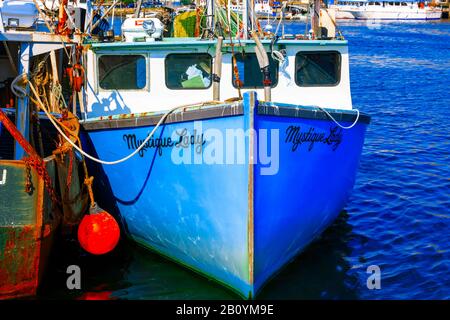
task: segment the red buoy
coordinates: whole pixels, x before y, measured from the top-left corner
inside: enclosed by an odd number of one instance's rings
[[[96,206],[91,209],[91,213],[84,216],[78,228],[78,239],[82,248],[88,252],[95,255],[99,255],[107,253],[113,250],[119,241],[120,235],[120,228],[114,217],[105,211]]]

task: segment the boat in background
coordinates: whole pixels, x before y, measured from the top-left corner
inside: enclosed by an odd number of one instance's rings
[[[273,1],[265,0],[256,0],[254,3],[254,10],[256,15],[264,17],[268,15],[272,16],[273,15],[275,14],[274,9],[274,3]],[[241,15],[244,9],[245,11],[245,7],[242,0],[241,1],[237,0],[238,1],[228,1],[227,4],[227,10],[232,10],[230,11],[241,13]],[[278,7],[275,7],[275,9],[279,9],[279,5]],[[206,1],[204,1],[204,5],[206,5]]]
[[[339,0],[333,4],[333,2],[330,2],[329,7],[330,8],[335,10],[335,15],[336,19],[340,20],[343,19],[355,19],[354,15],[349,11],[354,10],[358,8],[363,5],[366,1],[366,0],[363,1],[359,0],[349,0],[343,1]]]
[[[347,19],[370,20],[437,20],[441,18],[443,8],[433,2],[413,0],[399,1],[375,1],[347,0],[345,1],[339,1],[335,4],[332,4],[328,7],[336,9],[336,19]]]
[[[351,8],[346,11],[350,13],[358,20],[437,20],[441,19],[442,13],[442,7],[436,6],[431,2],[414,0],[405,0],[403,1],[367,1],[361,4],[356,8]]]

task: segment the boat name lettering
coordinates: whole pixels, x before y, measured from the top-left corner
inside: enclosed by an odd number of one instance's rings
[[[145,151],[150,148],[156,148],[159,155],[162,156],[162,148],[173,147],[174,143],[170,137],[164,138],[150,138],[145,144],[139,151],[139,156],[143,158]],[[144,143],[145,139],[137,139],[135,134],[124,134],[123,139],[127,144],[128,150],[133,150],[137,149],[140,145]]]
[[[336,126],[329,128],[329,133],[315,131],[317,130],[313,127],[309,127],[309,130],[304,130],[299,126],[290,125],[286,130],[286,136],[285,143],[292,143],[291,151],[295,152],[299,146],[300,146],[304,143],[309,144],[308,151],[311,151],[313,148],[315,143],[322,143],[331,146],[333,151],[334,151],[338,148],[342,141],[342,129]]]
[[[178,138],[173,140],[171,137],[150,138],[139,151],[138,153],[140,157],[143,157],[145,152],[146,151],[151,148],[156,148],[159,156],[162,156],[162,152],[163,148],[169,148],[173,147],[180,148],[187,148],[192,145],[195,145],[195,151],[201,154],[203,146],[206,142],[202,134],[197,134],[196,130],[194,130],[193,134],[189,134],[187,129],[185,128],[180,130],[176,130],[175,133]],[[140,145],[144,143],[145,139],[138,139],[135,134],[124,134],[123,139],[126,143],[129,150],[136,150]]]
[[[180,131],[176,130],[176,134],[180,137],[178,142],[174,145],[177,147],[181,147],[186,148],[190,146],[191,145],[195,145],[195,151],[200,154],[202,152],[203,146],[206,142],[204,138],[203,133],[201,134],[197,134],[197,130],[195,129],[193,130],[193,134],[189,135],[187,129],[185,128]]]

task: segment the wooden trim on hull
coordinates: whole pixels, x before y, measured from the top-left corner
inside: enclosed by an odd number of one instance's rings
[[[254,92],[244,94],[245,102],[243,107],[248,108],[248,121],[247,125],[249,130],[249,153],[248,176],[248,230],[247,234],[248,240],[248,257],[249,279],[251,290],[248,294],[247,298],[251,299],[255,296],[254,289],[254,164],[254,157],[255,153],[254,146],[255,139],[254,135],[255,123],[254,125],[255,115],[255,111],[257,104],[256,95]]]
[[[131,127],[154,126],[160,119],[163,113],[150,115],[142,114],[131,114],[116,116],[112,116],[105,118],[101,117],[81,122],[83,129],[87,131],[124,128]],[[243,115],[243,107],[241,103],[235,106],[229,105],[230,104],[184,111],[171,114],[166,119],[165,124],[217,118]],[[309,107],[269,103],[269,104],[259,103],[256,109],[258,115],[276,116],[298,118],[321,120],[330,120],[329,116],[324,112],[316,107]],[[326,109],[333,116],[336,121],[345,121],[354,122],[356,113],[351,110]],[[361,112],[358,122],[366,123],[370,123],[370,116]]]
[[[163,113],[152,115],[139,114],[121,115],[119,117],[99,118],[94,119],[81,122],[83,129],[87,131],[133,127],[152,126],[157,124]],[[188,110],[188,111],[173,113],[168,116],[164,123],[166,124],[173,123],[180,123],[190,121],[209,119],[223,117],[243,115],[243,108],[241,102],[240,104],[235,106],[227,105],[223,105],[216,107],[210,107],[202,109]]]
[[[257,115],[275,116],[297,118],[311,119],[316,120],[330,120],[329,116],[319,108],[315,107],[296,106],[279,104],[274,103],[266,104],[263,103],[257,106]],[[333,116],[336,121],[342,121],[353,122],[356,118],[356,114],[353,110],[349,110],[327,109],[327,112]],[[360,112],[358,122],[368,124],[370,123],[370,116],[364,113]]]

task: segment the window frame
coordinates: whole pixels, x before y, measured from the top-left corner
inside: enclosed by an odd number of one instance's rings
[[[255,87],[256,86],[249,87],[245,87],[245,85],[241,87],[239,87],[235,85],[234,76],[233,54],[231,54],[231,64],[230,62],[231,68],[231,82],[232,86],[236,89],[241,88],[239,89],[250,90],[257,90],[264,89],[264,86],[262,82],[260,88],[259,86]],[[273,89],[277,87],[279,82],[279,66],[280,68],[278,61],[272,58],[273,60],[277,62],[276,67],[277,65],[277,72],[276,74],[277,76],[275,85],[273,80],[273,76],[271,73],[271,78],[272,82],[271,89]],[[245,52],[245,54],[251,54],[256,56],[256,52]],[[243,53],[239,52],[234,54],[234,55],[238,55]],[[262,74],[260,68],[257,70]],[[270,61],[269,64],[270,66]]]
[[[164,58],[164,75],[165,85],[167,89],[172,90],[207,90],[211,88],[213,81],[213,66],[214,64],[212,55],[207,52],[174,52],[176,53],[171,53],[167,54]],[[184,87],[177,88],[173,88],[169,87],[167,82],[168,76],[167,67],[167,58],[173,55],[205,55],[209,56],[210,60],[210,67],[211,71],[210,76],[210,83],[208,87],[200,88],[182,88]]]
[[[338,87],[341,81],[342,67],[342,56],[340,52],[336,50],[329,50],[325,51],[315,50],[313,51],[298,51],[295,56],[294,67],[294,74],[295,82],[298,87]],[[334,53],[338,55],[339,59],[339,63],[337,73],[337,80],[335,83],[331,84],[303,84],[299,83],[297,76],[297,58],[300,53]]]
[[[141,52],[131,52],[101,52],[96,54],[96,59],[95,78],[97,90],[97,93],[100,92],[125,91],[128,92],[137,92],[150,91],[150,71],[149,54]],[[106,89],[101,87],[100,82],[100,71],[99,69],[100,65],[99,61],[100,57],[105,56],[126,56],[142,56],[145,60],[146,68],[145,66],[146,76],[146,84],[143,88],[129,89]]]

